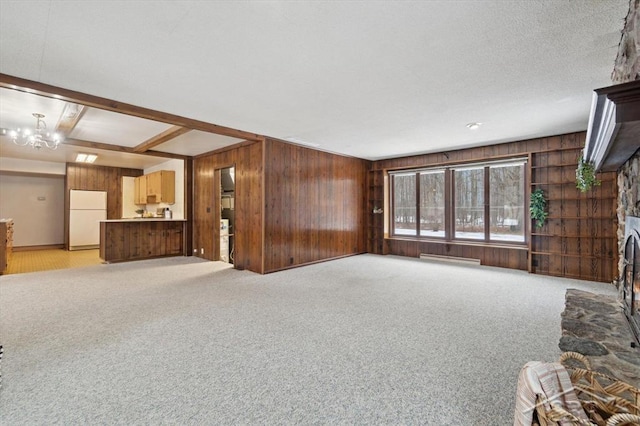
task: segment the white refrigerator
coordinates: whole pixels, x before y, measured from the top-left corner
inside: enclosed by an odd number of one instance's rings
[[[69,238],[69,250],[89,249],[98,248],[100,243],[100,221],[106,220],[107,214],[107,193],[103,191],[70,190],[70,197]]]

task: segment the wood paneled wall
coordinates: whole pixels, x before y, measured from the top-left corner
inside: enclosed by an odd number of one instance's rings
[[[216,170],[235,165],[235,229],[233,230],[235,238],[234,264],[237,269],[246,269],[263,274],[263,240],[263,188],[262,184],[263,174],[263,142],[241,143],[222,152],[214,153],[194,159],[193,240],[194,255],[211,260],[219,260],[220,181],[220,177]]]
[[[324,260],[366,252],[365,216],[366,194],[366,177],[369,161],[332,154],[274,140],[267,138],[265,148],[265,273]]]
[[[244,143],[223,151],[194,159],[194,211],[193,236],[195,255],[212,260],[219,259],[219,204],[218,197],[220,184],[217,169],[236,166],[235,233],[234,267],[261,273],[267,273],[315,262],[366,252],[365,221],[365,205],[366,201],[365,182],[369,162],[362,160],[323,152],[267,138],[264,142]]]
[[[120,219],[122,212],[122,202],[121,198],[122,190],[122,177],[125,176],[137,177],[143,175],[143,170],[137,169],[121,168],[100,166],[71,163],[66,163],[65,192],[65,247],[68,247],[69,211],[69,198],[70,190],[94,190],[107,192],[107,219]]]
[[[616,278],[616,216],[615,212],[616,192],[615,173],[599,173],[602,185],[586,193],[579,192],[575,187],[575,172],[580,151],[585,141],[585,131],[569,134],[467,149],[377,161],[373,163],[369,181],[380,181],[386,171],[398,169],[448,165],[516,156],[529,158],[527,169],[528,182],[526,195],[527,207],[531,190],[540,187],[544,190],[548,200],[549,219],[542,229],[529,227],[527,238],[529,246],[510,249],[506,246],[485,246],[469,243],[414,241],[404,238],[381,239],[383,223],[370,216],[369,223],[380,228],[370,233],[369,247],[377,247],[377,252],[416,257],[423,253],[468,258],[480,259],[483,264],[526,270],[535,273],[607,282]],[[383,199],[383,188],[377,185],[370,185],[370,198]]]

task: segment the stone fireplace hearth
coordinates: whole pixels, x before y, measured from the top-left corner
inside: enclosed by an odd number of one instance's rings
[[[621,302],[618,298],[596,294],[574,289],[569,289],[566,294],[566,301],[565,310],[562,314],[562,335],[559,346],[562,351],[573,351],[581,353],[587,357],[591,363],[593,369],[621,380],[634,386],[640,388],[640,347],[632,347],[631,343],[635,341],[628,321],[623,312]]]

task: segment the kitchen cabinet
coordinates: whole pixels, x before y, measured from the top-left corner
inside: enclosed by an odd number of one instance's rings
[[[139,205],[164,203],[171,204],[175,204],[175,171],[167,170],[161,170],[141,176],[135,178],[135,189],[134,193],[135,203]]]
[[[13,220],[9,219],[2,219],[0,222],[0,274],[4,273],[8,267],[8,263],[10,259],[12,253],[13,245]]]
[[[115,262],[137,260],[168,256],[178,256],[184,254],[184,220],[148,219],[138,219],[136,220],[109,220],[101,222],[101,234],[100,257],[107,262]]]
[[[165,255],[183,255],[183,226],[182,222],[168,222],[165,229],[165,240],[166,244]]]
[[[143,175],[135,178],[134,196],[134,200],[135,204],[142,205],[147,204],[147,175]]]
[[[147,182],[146,183],[146,188],[147,204],[151,204],[164,203],[171,204],[175,203],[175,171],[167,170],[163,170],[155,172],[146,175]]]

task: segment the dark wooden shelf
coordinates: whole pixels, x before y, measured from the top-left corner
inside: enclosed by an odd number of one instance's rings
[[[533,267],[533,272],[536,273],[543,273],[546,275],[558,277],[569,278],[571,278],[583,280],[585,279],[582,275],[569,273],[563,272],[565,273],[556,273],[545,269],[538,266],[534,266],[536,267]]]
[[[574,236],[567,235],[551,234],[535,233],[531,233],[532,236],[546,237],[555,238],[566,238],[589,239],[614,239],[614,237],[610,236],[594,236],[590,235],[586,236],[582,235],[572,235]]]
[[[584,148],[580,147],[560,147],[562,148],[557,148],[544,150],[540,150],[532,153],[534,155],[541,154],[545,154],[554,152],[573,151],[580,151]]]
[[[559,220],[609,220],[616,219],[609,216],[548,216],[547,219]]]
[[[529,185],[567,185],[571,184],[575,186],[575,182],[573,181],[566,181],[562,182],[533,182]],[[608,179],[604,180],[600,179],[601,183],[616,182],[612,179]]]
[[[554,168],[557,167],[573,167],[577,169],[578,163],[577,165],[577,160],[576,162],[553,165],[535,165],[537,166],[532,165],[531,168],[534,169]]]
[[[572,257],[583,258],[605,260],[614,260],[614,258],[605,256],[597,256],[585,254],[572,254],[559,252],[553,251],[555,252],[543,252],[531,251],[531,255],[549,256]]]
[[[612,196],[587,197],[586,196],[584,197],[554,197],[546,198],[547,201],[588,201],[597,200],[595,201],[604,200],[613,200],[617,198],[618,197]]]

